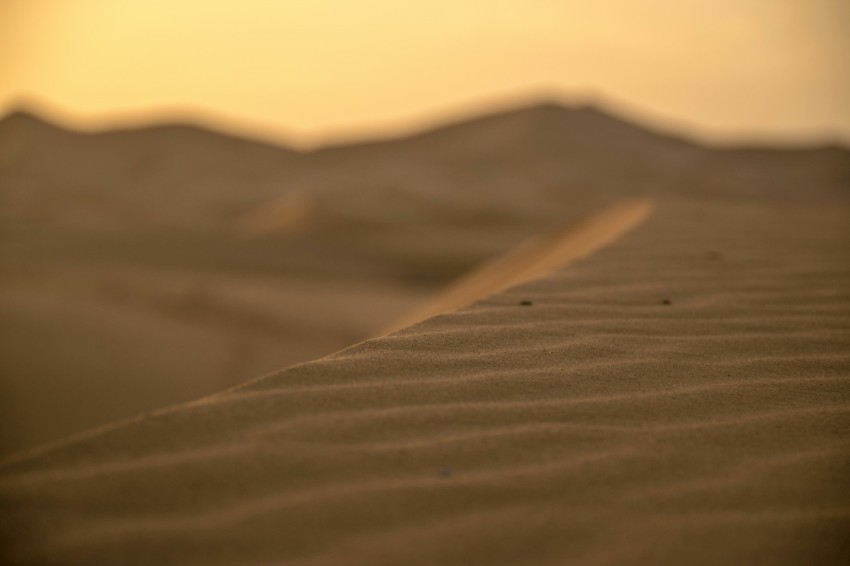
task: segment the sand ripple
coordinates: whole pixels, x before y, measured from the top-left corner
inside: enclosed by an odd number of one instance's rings
[[[842,564],[850,521],[850,268],[846,209],[754,208],[669,202],[643,226],[594,256],[537,281],[512,288],[470,306],[188,405],[166,409],[6,460],[0,480],[4,529],[16,535],[9,556],[21,562],[52,563],[527,564]]]

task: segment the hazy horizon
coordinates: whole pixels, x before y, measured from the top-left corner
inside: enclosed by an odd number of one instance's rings
[[[838,0],[646,1],[605,0],[591,5],[546,0],[454,3],[443,0],[427,4],[373,0],[356,6],[333,0],[263,4],[251,0],[222,8],[191,0],[178,3],[143,3],[133,0],[64,0],[46,5],[12,0],[0,7],[0,51],[5,63],[0,70],[0,114],[25,104],[65,124],[84,129],[188,120],[231,132],[303,146],[394,135],[541,98],[601,101],[602,107],[643,123],[711,142],[765,141],[778,143],[850,140],[850,42],[843,30],[850,21],[850,7]]]
[[[369,127],[331,129],[318,134],[306,135],[293,129],[275,127],[196,109],[154,109],[143,114],[107,115],[91,119],[83,119],[34,99],[23,98],[0,110],[0,121],[17,111],[32,115],[51,124],[74,132],[91,133],[172,125],[182,125],[201,128],[224,135],[278,145],[301,151],[310,151],[333,146],[395,140],[490,116],[551,104],[573,109],[588,107],[597,109],[617,120],[629,123],[649,131],[715,147],[799,147],[836,145],[850,149],[850,136],[824,132],[807,135],[771,135],[755,133],[733,136],[716,136],[688,122],[661,115],[651,115],[621,102],[602,97],[557,95],[550,92],[530,90],[510,97],[483,97],[476,102],[459,103],[408,116],[403,120],[390,120],[373,124]]]

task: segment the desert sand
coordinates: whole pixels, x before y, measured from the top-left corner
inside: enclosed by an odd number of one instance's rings
[[[285,220],[280,250],[300,248],[304,255],[279,269],[282,285],[294,286],[303,272],[346,274],[371,297],[382,287],[410,293],[360,329],[365,332],[442,312],[421,322],[191,402],[161,408],[7,456],[0,472],[4,542],[9,563],[401,564],[842,564],[847,558],[850,527],[850,403],[850,205],[848,151],[835,147],[801,149],[709,148],[644,131],[598,112],[543,106],[460,124],[406,139],[322,150],[297,167],[298,190],[317,202],[312,231],[293,236]],[[234,215],[234,238],[251,240],[243,219],[259,217],[262,234],[275,223],[248,207]],[[323,249],[352,261],[331,267],[317,262]],[[180,285],[156,270],[159,298]],[[330,246],[334,236],[346,240],[347,249]],[[136,302],[150,290],[128,292]]]
[[[306,152],[180,124],[88,133],[67,130],[24,110],[0,119],[0,323],[0,456],[145,411],[191,400],[293,364],[317,358],[422,317],[446,288],[522,243],[565,228],[622,200],[676,196],[766,201],[837,198],[847,194],[848,151],[842,147],[713,148],[618,117],[596,107],[543,103],[474,117],[401,138],[334,145]]]

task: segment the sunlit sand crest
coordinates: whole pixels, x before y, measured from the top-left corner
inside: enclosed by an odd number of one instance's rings
[[[589,255],[639,225],[652,213],[653,203],[648,198],[622,201],[553,232],[539,235],[524,242],[500,256],[478,267],[457,281],[420,308],[385,328],[381,334],[386,334],[416,323],[438,314],[458,309],[512,286],[540,277],[559,267]]]

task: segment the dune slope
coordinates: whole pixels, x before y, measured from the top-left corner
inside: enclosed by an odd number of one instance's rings
[[[753,148],[721,149],[700,145],[588,106],[566,106],[548,102],[471,117],[400,138],[352,143],[302,152],[181,123],[87,134],[59,127],[24,111],[0,118],[0,389],[4,402],[0,416],[0,456],[142,411],[191,400],[277,369],[325,355],[372,336],[474,268],[537,234],[548,233],[618,200],[692,195],[808,202],[813,195],[847,195],[850,176],[850,151],[840,147]]]
[[[850,428],[850,206],[846,199],[795,202],[667,198],[657,201],[655,214],[642,225],[594,255],[539,280],[514,287],[464,308],[190,404],[166,409],[6,460],[1,468],[2,522],[11,563],[396,564],[838,564],[848,557]]]

